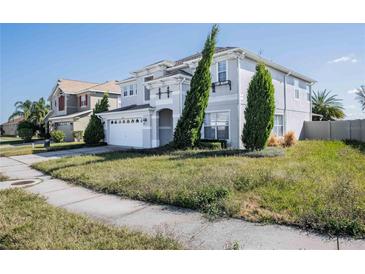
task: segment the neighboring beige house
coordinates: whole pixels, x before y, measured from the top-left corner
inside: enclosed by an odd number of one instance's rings
[[[60,79],[52,90],[51,94],[48,99],[52,109],[45,119],[49,129],[51,131],[56,129],[61,130],[65,133],[65,141],[73,141],[73,131],[84,131],[86,128],[95,105],[102,97],[104,93],[109,93],[109,109],[112,110],[121,106],[120,88],[114,80],[101,83],[102,84],[83,81],[64,79]]]
[[[0,125],[2,130],[1,131],[1,135],[12,136],[17,136],[17,127],[20,122],[24,120],[24,118],[19,116],[17,116]]]

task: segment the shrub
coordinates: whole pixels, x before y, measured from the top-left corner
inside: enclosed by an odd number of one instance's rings
[[[30,142],[32,140],[33,134],[34,134],[33,129],[29,128],[22,128],[18,129],[18,136],[26,142]]]
[[[296,144],[297,140],[296,136],[294,131],[290,131],[288,132],[284,135],[283,142],[283,146],[286,147],[290,147]]]
[[[222,149],[222,143],[216,140],[206,140],[204,141],[200,141],[197,147],[201,149],[208,149],[215,150]]]
[[[53,141],[57,143],[63,142],[65,137],[65,133],[63,131],[59,130],[55,130],[50,133],[50,134]]]
[[[198,64],[197,68],[191,80],[190,89],[187,93],[183,111],[181,116],[176,126],[174,134],[174,143],[177,148],[182,149],[190,148],[197,145],[200,139],[200,134],[202,126],[204,120],[205,110],[207,106],[211,87],[211,75],[210,71],[216,44],[216,37],[218,32],[218,28],[215,24],[206,40],[202,53],[202,57]]]
[[[272,133],[269,138],[268,141],[267,145],[273,147],[277,147],[281,145],[281,141],[280,138],[277,137],[276,134]]]
[[[256,67],[256,72],[249,84],[247,99],[247,105],[245,109],[245,122],[242,134],[242,141],[247,149],[252,150],[261,150],[266,146],[267,140],[272,130],[274,122],[275,101],[274,94],[275,91],[272,83],[272,79],[270,74],[263,63],[259,63]]]
[[[34,124],[28,121],[23,121],[19,123],[17,127],[18,135],[20,138],[27,142],[31,141],[32,137],[33,137],[35,130]]]
[[[76,142],[77,140],[78,142],[82,140],[83,136],[83,131],[73,131],[73,136],[75,140],[76,138]]]
[[[214,141],[210,142],[205,142],[199,143],[198,148],[202,149],[206,149],[215,150],[222,149],[221,144],[222,143],[217,142],[213,142]]]

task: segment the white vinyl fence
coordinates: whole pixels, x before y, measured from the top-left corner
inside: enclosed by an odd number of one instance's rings
[[[352,120],[330,121],[304,121],[304,139],[313,139],[336,140],[354,140],[361,141],[365,142],[365,119],[359,120]]]

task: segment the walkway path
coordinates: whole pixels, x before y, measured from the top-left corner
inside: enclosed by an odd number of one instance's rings
[[[337,249],[336,240],[299,230],[291,227],[275,225],[262,225],[235,219],[222,219],[212,222],[207,221],[200,213],[193,211],[170,206],[156,205],[99,193],[52,178],[30,168],[29,164],[45,160],[85,153],[99,153],[116,149],[108,146],[89,149],[73,150],[43,154],[19,156],[8,158],[0,158],[0,172],[12,178],[39,178],[43,180],[40,184],[27,188],[27,191],[40,194],[45,197],[50,204],[61,207],[73,212],[84,214],[107,223],[119,226],[126,226],[130,228],[150,233],[162,232],[179,240],[189,249],[223,249],[238,241],[240,249]],[[365,249],[365,241],[340,239],[340,249]],[[1,182],[0,189],[8,187],[9,183]]]

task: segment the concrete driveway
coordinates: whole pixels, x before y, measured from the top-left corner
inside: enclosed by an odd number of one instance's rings
[[[125,148],[117,146],[113,146],[107,145],[108,146],[86,147],[82,148],[65,150],[53,151],[35,154],[24,155],[14,156],[8,157],[8,158],[30,165],[38,162],[61,158],[67,156],[73,156],[85,154],[96,154],[109,152],[120,151],[125,150]]]
[[[170,206],[158,205],[122,198],[116,196],[99,193],[47,176],[29,167],[31,163],[73,155],[114,151],[121,148],[108,147],[87,148],[25,156],[18,156],[7,158],[0,158],[0,171],[13,179],[18,178],[39,178],[43,181],[37,185],[25,189],[30,192],[39,194],[45,197],[49,203],[55,206],[64,208],[72,212],[84,214],[94,219],[100,220],[106,223],[118,226],[123,226],[149,233],[161,232],[182,242],[187,249],[222,249],[231,247],[236,241],[241,249],[337,249],[336,239],[330,238],[287,226],[273,225],[265,225],[247,222],[242,220],[226,218],[211,222],[197,212]],[[351,240],[339,238],[340,249],[365,249],[365,240]],[[0,189],[8,188],[11,183],[1,182]]]

